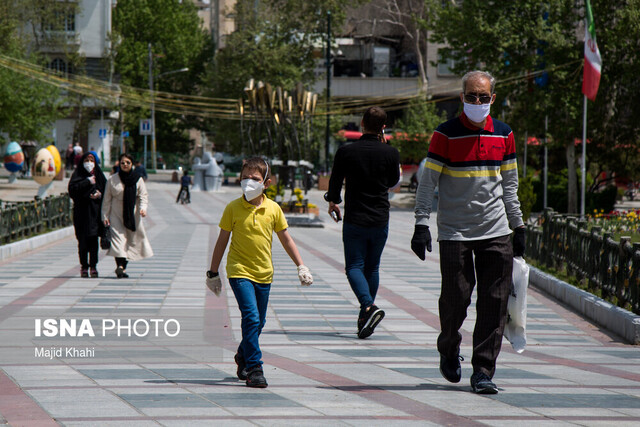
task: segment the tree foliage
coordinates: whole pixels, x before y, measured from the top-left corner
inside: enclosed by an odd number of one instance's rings
[[[326,37],[327,23],[327,11],[331,12],[333,28],[339,28],[344,19],[345,4],[338,0],[322,0],[311,2],[304,0],[262,0],[256,10],[254,0],[240,0],[235,3],[236,30],[225,38],[225,46],[216,53],[215,60],[209,69],[203,82],[209,96],[242,99],[244,87],[251,78],[290,91],[300,82],[307,90],[315,78],[316,56],[321,50]],[[214,142],[218,148],[239,153],[243,147],[239,123],[231,121],[211,120],[210,126],[214,134]],[[314,127],[319,126],[320,120],[314,120]]]
[[[113,14],[113,51],[111,55],[114,61],[115,71],[122,84],[140,88],[149,88],[149,44],[151,44],[153,56],[154,89],[158,91],[174,92],[184,94],[197,94],[201,90],[196,83],[213,54],[210,36],[206,32],[198,15],[196,6],[191,1],[161,0],[119,0]],[[202,126],[196,120],[183,117],[177,114],[156,112],[156,132],[159,150],[172,151],[187,151],[189,140],[187,129]],[[133,108],[125,110],[125,127],[130,130],[135,142],[134,149],[140,149],[143,138],[138,135],[138,120],[150,117],[150,111]],[[166,74],[183,68],[189,68],[188,72]]]
[[[523,0],[516,2],[490,2],[478,0],[466,0],[462,2],[450,2],[438,12],[432,41],[447,43],[448,47],[442,50],[444,56],[456,60],[454,71],[461,75],[468,70],[480,68],[492,72],[498,79],[497,93],[498,98],[492,109],[494,115],[504,112],[508,122],[519,136],[524,134],[544,136],[544,116],[549,115],[549,135],[553,141],[552,153],[557,156],[565,156],[568,169],[568,211],[575,211],[577,204],[577,179],[574,141],[582,137],[582,117],[583,97],[581,92],[583,53],[583,8],[572,0]],[[638,104],[628,101],[639,94],[637,77],[638,59],[632,52],[637,50],[640,37],[638,21],[639,0],[631,0],[612,3],[604,0],[593,0],[592,4],[599,46],[603,59],[602,79],[596,103],[589,103],[590,112],[588,126],[589,138],[601,147],[603,143],[609,148],[602,150],[589,150],[588,161],[606,169],[628,171],[629,161],[623,162],[623,152],[617,153],[610,148],[619,145],[634,148],[633,155],[637,160],[638,136],[638,121],[632,119],[638,112]]]
[[[47,143],[52,141],[50,129],[55,120],[64,115],[59,91],[54,87],[33,79],[10,68],[0,67],[0,139],[6,137],[10,140],[32,140]],[[38,53],[38,49],[44,41],[41,25],[42,21],[57,22],[53,18],[60,9],[60,2],[53,0],[39,0],[31,2],[18,2],[10,0],[0,0],[0,55],[17,60],[24,60],[44,66],[47,61],[47,56]],[[47,42],[51,45],[55,40],[49,38]],[[48,33],[55,34],[55,30]]]
[[[446,120],[446,113],[437,114],[435,104],[427,101],[424,97],[419,97],[411,100],[402,118],[397,121],[395,125],[398,131],[394,137],[394,141],[399,141],[396,145],[400,153],[402,163],[419,163],[426,155],[432,133],[438,125]]]

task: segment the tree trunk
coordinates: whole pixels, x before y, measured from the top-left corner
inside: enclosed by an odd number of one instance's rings
[[[575,156],[575,145],[573,140],[566,144],[566,155],[568,179],[567,183],[568,187],[567,189],[568,193],[568,200],[567,213],[578,213],[578,193],[577,178]]]
[[[421,93],[427,93],[428,85],[428,81],[426,71],[427,60],[426,51],[426,46],[425,48],[424,58],[421,49],[420,43],[421,44],[420,30],[416,29],[414,40],[415,46],[415,50],[417,58],[418,63],[419,75],[421,86]],[[424,44],[426,45],[426,39]]]

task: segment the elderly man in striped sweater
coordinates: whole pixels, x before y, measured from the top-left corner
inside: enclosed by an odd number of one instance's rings
[[[524,225],[517,195],[518,179],[514,135],[509,126],[489,116],[491,104],[495,101],[495,78],[487,72],[471,71],[463,76],[461,99],[465,108],[461,115],[440,125],[433,134],[425,165],[416,196],[414,235],[410,247],[419,258],[425,260],[425,249],[431,252],[431,237],[428,225],[435,186],[439,187],[437,220],[442,282],[439,303],[441,330],[437,344],[440,355],[440,371],[444,378],[453,383],[459,382],[461,377],[460,348],[462,337],[459,331],[466,316],[472,293],[477,281],[476,323],[473,334],[473,345],[471,386],[474,392],[482,394],[496,394],[499,388],[492,382],[501,345],[507,314],[507,304],[511,281],[513,257],[523,255],[525,246]]]

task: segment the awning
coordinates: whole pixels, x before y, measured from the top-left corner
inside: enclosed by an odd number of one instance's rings
[[[337,132],[339,136],[348,140],[358,140],[362,135],[362,133],[358,131],[349,130],[345,130],[343,129]],[[385,134],[385,138],[388,142],[390,140],[394,137],[393,136],[389,134]]]

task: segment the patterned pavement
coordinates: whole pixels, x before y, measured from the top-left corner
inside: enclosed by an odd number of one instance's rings
[[[0,262],[0,424],[36,426],[61,425],[69,426],[304,425],[382,426],[387,425],[528,425],[635,426],[640,424],[640,350],[599,329],[530,287],[528,311],[528,348],[518,355],[505,340],[494,380],[501,390],[496,396],[480,396],[470,393],[471,333],[475,319],[473,303],[463,327],[463,380],[451,385],[439,375],[437,354],[439,274],[437,246],[423,263],[408,249],[414,223],[411,209],[394,208],[381,268],[381,288],[376,302],[387,314],[373,336],[363,341],[356,338],[357,305],[344,274],[340,226],[328,221],[320,191],[310,191],[310,199],[320,206],[325,228],[291,228],[291,233],[316,281],[310,288],[300,288],[295,267],[275,238],[273,253],[275,273],[266,325],[261,338],[268,389],[250,389],[235,377],[233,355],[240,337],[240,314],[228,284],[219,299],[204,288],[204,275],[217,234],[217,222],[226,203],[240,195],[239,187],[224,187],[220,193],[193,193],[191,205],[175,205],[176,184],[149,181],[150,205],[147,226],[155,257],[129,264],[130,279],[115,279],[113,258],[101,257],[99,279],[80,279],[75,238],[65,239],[20,256]],[[54,332],[46,319],[76,320],[76,336]]]

